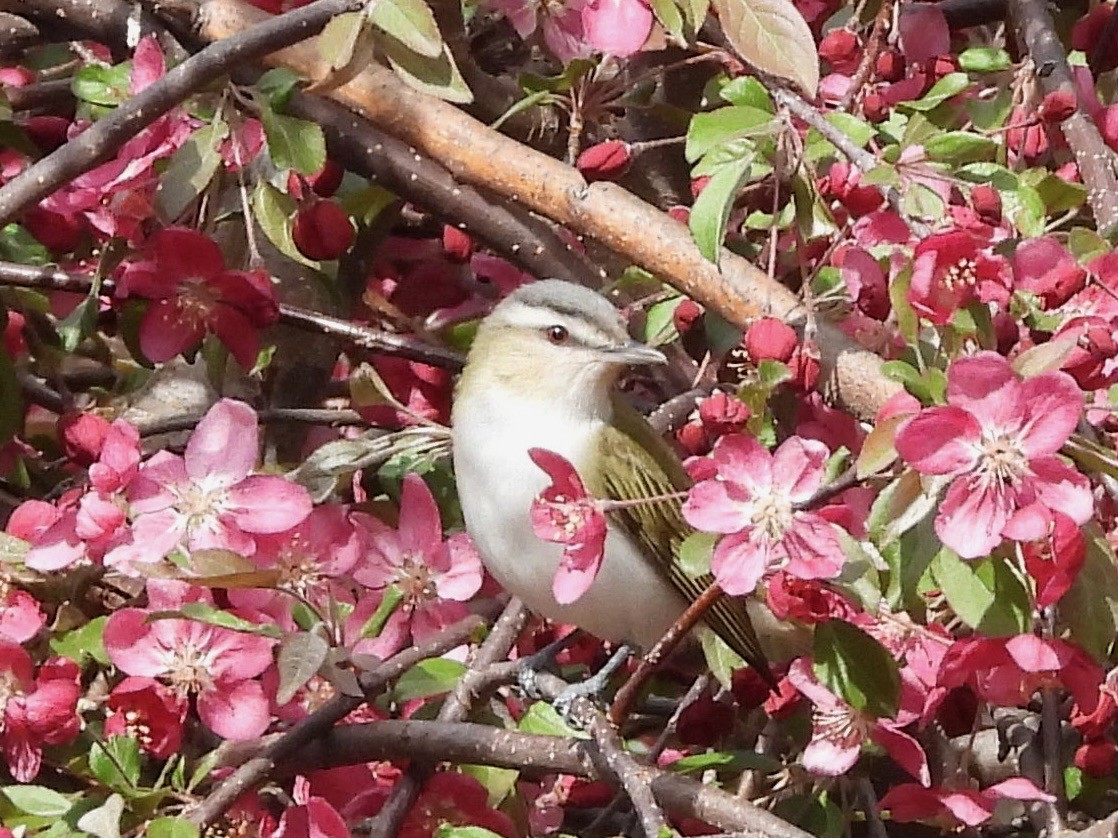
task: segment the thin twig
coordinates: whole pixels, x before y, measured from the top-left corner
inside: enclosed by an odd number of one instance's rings
[[[312,408],[267,408],[257,411],[257,421],[263,424],[286,422],[336,427],[343,426],[368,426],[369,422],[363,418],[358,411],[346,409]],[[202,415],[164,417],[148,423],[134,423],[142,438],[171,433],[192,430],[205,417]]]
[[[837,108],[841,111],[849,111],[875,70],[877,59],[883,45],[887,27],[893,16],[893,0],[885,0],[881,5],[875,17],[871,32],[863,49],[862,57],[846,92],[839,102]]]

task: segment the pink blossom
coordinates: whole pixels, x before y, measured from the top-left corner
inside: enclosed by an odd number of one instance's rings
[[[1057,308],[1085,286],[1087,274],[1074,257],[1058,240],[1051,235],[1023,241],[1016,249],[1012,258],[1013,273],[1015,286],[1038,295],[1043,301],[1045,308]]]
[[[1057,512],[1054,516],[1050,532],[1040,539],[1021,545],[1026,569],[1036,583],[1036,604],[1040,609],[1055,604],[1070,589],[1083,566],[1086,556],[1086,541],[1080,528],[1067,516]]]
[[[941,663],[938,688],[949,689],[967,684],[983,699],[1002,706],[1026,706],[1036,692],[1044,687],[1064,687],[1071,693],[1083,713],[1090,713],[1099,702],[1099,688],[1105,677],[1100,666],[1075,644],[1059,639],[1043,639],[1031,634],[1023,634],[1008,638],[973,637],[955,641]]]
[[[815,705],[811,739],[803,754],[803,766],[813,773],[829,776],[839,776],[850,771],[858,760],[862,744],[869,739],[879,745],[902,767],[927,787],[931,781],[926,755],[918,742],[900,729],[916,718],[901,711],[897,720],[877,719],[848,705],[816,680],[808,660],[801,658],[793,662],[788,673],[788,680]]]
[[[772,454],[750,436],[725,436],[715,444],[708,466],[714,469],[692,488],[682,510],[687,522],[703,531],[727,534],[716,546],[712,559],[712,571],[725,592],[736,595],[752,592],[763,577],[780,569],[802,579],[830,578],[840,571],[845,559],[831,524],[816,513],[797,509],[820,489],[828,453],[825,444],[792,436]]]
[[[587,591],[598,574],[604,554],[606,531],[605,516],[587,490],[573,465],[561,456],[547,450],[535,448],[528,452],[533,462],[549,475],[552,482],[533,502],[530,514],[533,529],[538,538],[564,545],[563,555],[553,581],[553,595],[560,604],[573,603]]]
[[[920,5],[905,8],[899,19],[900,48],[910,64],[921,64],[933,57],[951,52],[950,32],[946,18],[942,10],[932,5]]]
[[[364,529],[356,525],[345,507],[338,505],[325,505],[314,508],[306,518],[295,527],[282,533],[255,536],[256,550],[250,559],[260,569],[276,569],[279,573],[278,586],[295,592],[304,597],[312,597],[324,591],[328,581],[342,576],[352,570],[368,546],[364,537]]]
[[[107,735],[133,736],[143,750],[158,759],[167,759],[180,751],[184,724],[188,708],[186,697],[148,677],[128,677],[114,687],[105,704],[111,712],[103,726]]]
[[[129,562],[156,562],[175,549],[226,549],[247,557],[255,553],[255,535],[282,532],[300,523],[310,512],[313,504],[305,489],[279,476],[249,474],[257,459],[258,431],[255,411],[242,402],[225,399],[215,404],[200,422],[188,442],[184,458],[162,450],[145,463],[127,492],[135,518],[131,527],[131,540],[111,550],[105,557],[106,564],[127,568]]]
[[[627,57],[639,51],[647,39],[652,27],[653,15],[650,6],[640,0],[588,0],[582,9],[582,23],[587,42],[597,51],[619,57]]]
[[[1057,510],[1081,525],[1093,515],[1093,501],[1087,479],[1055,456],[1077,424],[1082,408],[1081,392],[1069,376],[1061,372],[1046,373],[1021,382],[1006,359],[991,351],[955,361],[948,370],[948,405],[925,409],[900,427],[895,442],[898,453],[920,473],[954,476],[935,520],[935,529],[942,542],[966,559],[986,555],[1004,539],[1033,540],[1045,536]]]
[[[78,668],[73,662],[59,658],[52,658],[42,665],[36,675],[31,658],[26,651],[16,644],[0,637],[0,744],[11,775],[19,782],[31,782],[39,772],[43,746],[61,744],[75,739],[80,729],[76,706],[80,693]]]
[[[593,50],[586,38],[582,13],[584,0],[567,0],[555,3],[538,0],[489,0],[487,5],[505,16],[521,38],[528,38],[539,27],[542,31],[544,42],[553,55],[565,64],[577,58],[588,58]]]
[[[270,722],[269,706],[260,683],[255,679],[271,665],[273,639],[182,618],[149,619],[150,611],[137,608],[123,608],[109,617],[104,630],[104,645],[113,664],[129,675],[163,680],[180,699],[196,695],[198,712],[203,722],[217,734],[227,739],[242,740],[260,736]],[[149,603],[153,611],[175,610],[190,602],[208,601],[200,590],[179,582],[148,583]]]
[[[916,312],[937,326],[946,325],[957,311],[977,301],[1005,304],[1009,296],[1009,267],[1004,258],[990,251],[986,242],[965,231],[954,230],[933,235],[921,241],[915,249],[912,275],[908,298]]]
[[[151,300],[139,328],[140,347],[150,361],[163,362],[196,348],[207,332],[215,333],[244,370],[255,366],[259,348],[258,330],[275,322],[278,317],[278,306],[270,278],[262,271],[234,271],[228,269],[218,245],[210,238],[196,231],[183,228],[169,228],[156,233],[149,241],[146,259],[127,263],[120,271],[115,292],[121,297],[138,296]]]
[[[479,556],[466,535],[458,534],[444,541],[438,507],[430,490],[421,477],[413,473],[404,477],[398,524],[395,529],[368,515],[355,516],[355,520],[366,539],[366,559],[352,570],[352,577],[361,585],[382,592],[393,586],[401,597],[373,647],[376,653],[385,656],[412,641],[421,641],[438,630],[466,616],[465,603],[477,593],[482,583],[482,568]],[[364,599],[353,614],[358,630],[379,604],[379,598]]]
[[[485,787],[474,777],[452,770],[448,770],[433,775],[427,781],[400,828],[397,838],[428,838],[439,833],[439,827],[443,824],[462,826],[479,826],[506,838],[514,838],[518,833],[511,819],[506,814],[490,808]]]
[[[945,830],[953,831],[960,826],[976,827],[993,817],[999,800],[1038,801],[1055,802],[1055,797],[1039,789],[1029,780],[1019,777],[1006,780],[982,790],[935,787],[926,788],[916,784],[902,784],[891,788],[878,804],[880,809],[889,812],[891,820],[898,822],[929,821]]]
[[[0,576],[0,641],[9,640],[18,643],[24,643],[36,636],[45,624],[46,618],[39,603],[30,593],[13,587],[7,580]]]

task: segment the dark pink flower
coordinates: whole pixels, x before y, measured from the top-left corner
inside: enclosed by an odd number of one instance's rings
[[[900,729],[916,718],[902,712],[897,720],[879,719],[851,707],[816,680],[808,660],[801,658],[793,662],[788,673],[788,680],[815,705],[812,718],[813,726],[811,739],[804,751],[802,759],[804,767],[813,773],[829,776],[840,776],[851,770],[857,761],[863,742],[872,741],[880,746],[902,767],[926,786],[931,782],[926,755],[918,741]]]
[[[148,241],[148,259],[126,263],[118,278],[116,290],[119,297],[139,296],[151,300],[138,330],[141,349],[150,361],[163,362],[196,348],[207,332],[215,333],[244,370],[255,366],[259,349],[258,330],[275,322],[278,317],[278,306],[270,277],[262,271],[235,271],[227,269],[220,249],[212,239],[196,231],[182,228],[168,228],[157,233]]]
[[[1005,539],[1034,540],[1046,535],[1057,510],[1081,525],[1093,515],[1093,502],[1088,479],[1055,456],[1076,426],[1082,410],[1081,391],[1065,372],[1046,373],[1021,382],[1006,359],[992,352],[985,352],[955,361],[948,370],[948,405],[925,409],[900,427],[895,442],[898,453],[920,473],[954,476],[934,523],[941,541],[966,559],[986,555]]]
[[[209,728],[222,737],[235,740],[249,739],[263,734],[270,721],[269,705],[257,677],[271,665],[273,640],[259,635],[237,631],[188,619],[172,618],[149,620],[149,610],[126,607],[112,614],[105,625],[104,646],[113,664],[129,675],[163,680],[180,699],[195,695],[200,718]],[[198,590],[181,583],[148,583],[152,610],[175,610],[187,602],[200,600]]]
[[[528,38],[539,27],[542,31],[544,42],[553,55],[565,64],[577,58],[589,58],[593,50],[587,40],[582,13],[584,0],[568,0],[556,3],[544,3],[537,0],[488,0],[487,6],[505,16],[521,38]]]
[[[986,242],[966,231],[955,230],[929,236],[916,245],[908,299],[916,312],[937,326],[946,325],[958,310],[978,301],[999,303],[1004,306],[1009,296],[1009,267],[1005,259],[991,252]]]
[[[857,611],[846,598],[815,580],[804,580],[783,572],[778,572],[769,579],[766,588],[766,598],[771,611],[780,620],[794,619],[813,624],[833,619],[850,620]]]
[[[1108,387],[1118,381],[1118,364],[1115,360],[1118,355],[1118,342],[1115,338],[1114,323],[1097,316],[1073,317],[1063,324],[1054,336],[1054,340],[1075,338],[1076,342],[1061,368],[1074,378],[1083,390],[1096,390]]]
[[[1068,250],[1051,235],[1023,241],[1016,249],[1012,258],[1012,263],[1015,286],[1035,294],[1042,298],[1045,308],[1057,308],[1085,286],[1087,274]]]
[[[0,744],[10,772],[19,783],[31,782],[39,772],[43,747],[72,741],[78,734],[81,727],[75,708],[80,694],[78,668],[73,662],[57,658],[46,661],[36,675],[30,655],[18,645],[0,637]]]
[[[1083,713],[1090,713],[1097,705],[1104,674],[1100,666],[1078,646],[1060,639],[1043,639],[1029,633],[1010,637],[991,638],[973,637],[956,641],[948,651],[941,664],[938,687],[948,689],[968,684],[980,698],[1001,706],[1026,706],[1036,692],[1044,687],[1063,687],[1073,696]]]
[[[287,807],[284,811],[277,830],[272,834],[272,838],[347,838],[351,834],[343,818],[333,806],[322,797],[312,795],[309,784],[305,778],[301,776],[295,779],[292,797],[296,805]]]
[[[772,454],[750,436],[738,435],[721,438],[712,451],[710,464],[715,473],[702,479],[692,488],[682,510],[687,522],[701,530],[727,535],[717,544],[712,559],[712,571],[725,592],[736,595],[752,592],[763,577],[781,569],[801,579],[830,578],[839,572],[845,560],[832,525],[814,512],[798,510],[796,506],[810,499],[820,489],[828,453],[825,444],[792,436]]]
[[[179,752],[182,743],[183,727],[188,709],[188,703],[185,696],[148,677],[128,677],[114,687],[105,704],[111,712],[106,719],[104,729],[107,735],[133,736],[143,750],[158,759],[166,759]]]
[[[446,824],[457,826],[476,826],[485,828],[505,838],[514,838],[518,833],[511,819],[503,813],[489,807],[487,790],[479,781],[468,775],[452,770],[448,770],[433,775],[425,784],[416,801],[400,828],[397,838],[428,838],[439,833],[440,826]]]
[[[479,591],[483,576],[480,559],[464,532],[444,541],[439,511],[433,495],[421,477],[413,473],[405,477],[401,494],[398,526],[393,528],[369,515],[356,516],[355,521],[363,532],[365,558],[352,571],[353,578],[360,584],[379,592],[394,586],[401,597],[374,645],[376,653],[385,655],[413,641],[419,641],[466,615],[465,603]],[[367,618],[372,612],[365,613],[360,603],[354,615]],[[375,608],[379,601],[365,600]]]
[[[135,517],[130,528],[130,541],[112,549],[105,557],[106,564],[127,568],[131,562],[155,563],[175,549],[226,549],[248,557],[256,551],[254,535],[280,533],[300,523],[310,512],[313,504],[305,489],[279,476],[249,474],[257,461],[258,433],[256,413],[245,403],[224,399],[215,404],[200,422],[188,442],[184,458],[163,450],[147,461],[129,487],[128,496]]]
[[[533,529],[539,538],[564,545],[563,556],[553,582],[553,595],[560,604],[572,603],[584,594],[596,578],[604,554],[606,523],[604,514],[591,496],[571,463],[553,452],[536,448],[528,452],[533,462],[548,474],[552,482],[534,501],[530,513]]]
[[[961,826],[976,827],[993,817],[999,799],[1054,802],[1053,796],[1039,789],[1029,780],[1017,777],[1006,780],[982,790],[935,787],[928,788],[915,784],[902,784],[891,788],[879,803],[879,809],[888,811],[891,819],[897,822],[927,821],[946,830],[954,831]]]
[[[1022,549],[1026,570],[1036,583],[1036,606],[1043,608],[1055,604],[1072,586],[1085,561],[1086,553],[1086,541],[1080,528],[1067,516],[1057,512],[1053,517],[1053,522],[1050,532],[1043,538],[1022,544]]]
[[[18,643],[24,643],[36,636],[45,624],[46,618],[38,601],[28,592],[15,588],[0,574],[0,641],[5,639]]]

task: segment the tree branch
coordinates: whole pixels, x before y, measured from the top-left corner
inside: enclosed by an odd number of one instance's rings
[[[587,184],[575,169],[489,129],[450,104],[417,93],[380,65],[371,65],[350,82],[330,92],[330,97],[362,113],[375,125],[440,162],[459,180],[482,186],[602,243],[742,327],[764,312],[803,324],[806,314],[798,297],[739,256],[723,249],[720,268],[703,258],[686,227],[615,184],[600,183]],[[839,404],[865,419],[900,388],[881,373],[881,358],[856,346],[837,327],[820,323],[819,343],[828,391]],[[202,0],[195,26],[204,39],[225,43],[265,17],[264,13],[235,0]],[[323,77],[328,71],[313,44],[289,47],[264,59],[270,66],[284,66],[313,78]]]

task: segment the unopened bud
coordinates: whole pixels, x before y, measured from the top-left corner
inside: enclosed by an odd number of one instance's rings
[[[469,260],[474,250],[474,242],[471,236],[463,230],[450,225],[443,225],[442,244],[445,254],[451,262],[464,263]]]
[[[632,159],[632,150],[628,143],[618,140],[608,140],[585,149],[576,159],[576,167],[588,181],[615,180],[625,173]]]
[[[1075,113],[1077,106],[1076,96],[1072,91],[1060,89],[1046,94],[1043,98],[1038,113],[1040,120],[1048,124],[1059,124]]]
[[[327,200],[316,200],[299,207],[293,225],[292,236],[297,249],[309,259],[320,261],[337,259],[346,252],[353,242],[354,232],[352,224],[348,216],[337,204]]]
[[[774,360],[786,363],[791,359],[799,343],[797,335],[794,330],[781,320],[774,317],[764,317],[753,323],[746,332],[744,344],[750,358],[755,364],[765,360]]]
[[[1000,194],[996,189],[988,185],[980,184],[972,188],[970,195],[972,207],[982,221],[993,226],[999,224],[1002,219],[1002,202]]]

